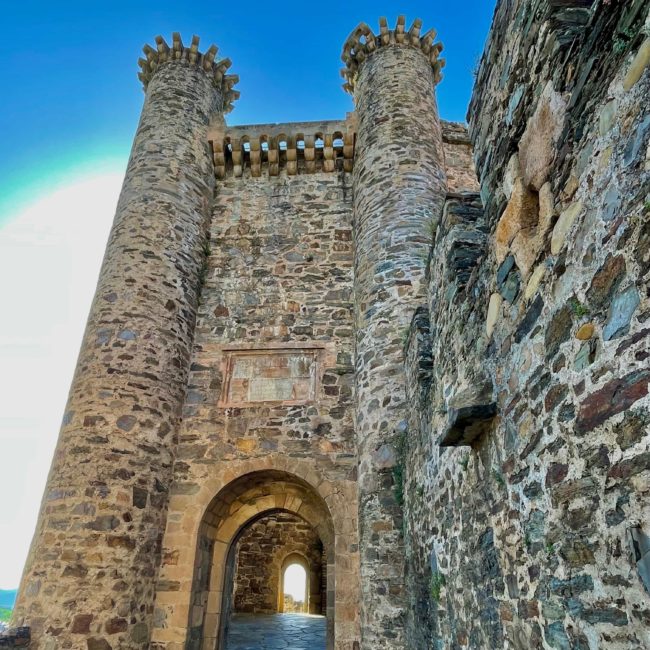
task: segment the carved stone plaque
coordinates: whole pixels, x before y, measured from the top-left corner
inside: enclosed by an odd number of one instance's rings
[[[220,405],[231,407],[244,407],[266,402],[280,403],[290,405],[304,404],[314,400],[317,386],[319,349],[260,349],[256,350],[237,350],[225,351],[225,381]]]

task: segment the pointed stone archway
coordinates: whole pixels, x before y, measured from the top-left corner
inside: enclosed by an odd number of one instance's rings
[[[292,513],[280,510],[264,514],[250,522],[243,528],[234,545],[233,580],[226,583],[224,594],[231,597],[231,610],[233,614],[267,615],[290,612],[325,616],[326,596],[326,560],[323,544],[318,534],[307,521]],[[299,564],[304,571],[304,581],[290,579],[290,586],[298,588],[306,586],[305,598],[301,598],[302,607],[292,601],[285,601],[285,569],[292,564]]]
[[[271,470],[251,473],[240,477],[225,487],[211,502],[204,516],[199,533],[192,588],[192,608],[188,625],[189,631],[187,650],[200,650],[206,646],[224,650],[229,616],[232,612],[232,588],[236,556],[235,551],[239,535],[251,522],[273,512],[282,511],[296,514],[310,524],[318,534],[323,544],[329,565],[334,566],[334,533],[332,519],[326,504],[308,484],[291,474]],[[327,648],[334,648],[335,610],[331,607],[326,610],[327,623]],[[334,574],[332,570],[328,592],[334,592]]]
[[[152,648],[170,650],[198,650],[204,648],[224,650],[228,618],[231,611],[232,582],[235,563],[235,548],[240,534],[252,522],[273,512],[288,512],[296,515],[311,525],[321,539],[327,564],[326,617],[328,650],[349,647],[358,637],[358,556],[356,514],[352,485],[331,483],[314,476],[313,469],[298,461],[293,462],[296,472],[278,467],[268,467],[268,456],[264,468],[255,468],[250,461],[244,464],[247,471],[233,478],[230,471],[209,500],[205,498],[206,488],[191,496],[181,495],[170,503],[175,509],[170,511],[156,596],[156,627],[154,631]],[[286,464],[283,458],[277,465]]]
[[[255,472],[239,478],[222,490],[209,507],[200,532],[193,588],[194,623],[198,622],[197,608],[204,608],[204,617],[200,631],[190,625],[190,638],[208,641],[214,638],[219,638],[218,649],[223,647],[229,617],[232,611],[232,588],[236,556],[235,551],[240,534],[254,521],[273,512],[287,512],[296,514],[312,526],[322,541],[329,564],[334,565],[333,545],[334,541],[333,524],[327,506],[313,490],[294,476],[281,472]],[[333,647],[333,635],[335,611],[327,611],[329,647]],[[211,547],[210,557],[199,550]],[[334,584],[332,580],[327,589],[333,592]]]

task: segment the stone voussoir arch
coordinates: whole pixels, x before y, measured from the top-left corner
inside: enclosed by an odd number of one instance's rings
[[[229,462],[218,475],[202,480],[199,489],[193,492],[184,485],[175,486],[170,501],[167,530],[163,542],[163,558],[173,558],[172,562],[163,562],[158,583],[156,606],[165,614],[165,624],[154,630],[153,640],[167,643],[161,647],[190,649],[212,643],[220,648],[223,634],[222,614],[227,576],[228,557],[240,533],[250,522],[272,512],[285,511],[299,516],[316,530],[326,549],[328,566],[328,590],[334,591],[333,604],[328,610],[328,648],[335,647],[334,619],[338,610],[350,601],[350,595],[338,598],[335,574],[337,565],[348,567],[356,562],[354,547],[356,540],[356,511],[350,508],[350,487],[346,481],[331,481],[308,460],[274,455]],[[349,621],[346,621],[346,635],[350,634]]]
[[[289,512],[301,517],[316,530],[334,562],[334,532],[332,516],[324,499],[306,482],[294,474],[281,470],[268,469],[245,473],[221,489],[208,505],[197,535],[197,548],[188,627],[192,638],[209,645],[215,644],[220,648],[224,646],[228,619],[231,608],[231,595],[235,561],[236,544],[241,534],[250,523],[268,514],[280,511]],[[332,621],[335,614],[333,610],[327,613]],[[208,553],[201,553],[201,548],[210,548]],[[330,588],[334,589],[334,580]]]

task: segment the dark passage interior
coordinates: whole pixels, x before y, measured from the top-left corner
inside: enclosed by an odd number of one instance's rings
[[[286,642],[293,642],[296,647],[308,647],[312,650],[325,649],[326,625],[325,620],[327,571],[322,540],[312,526],[299,516],[287,511],[275,511],[253,520],[241,532],[230,554],[232,583],[227,586],[230,604],[226,646],[227,650],[240,650],[253,647],[286,648]]]
[[[248,525],[239,538],[235,553],[235,574],[233,582],[233,613],[269,614],[286,612],[320,614],[324,615],[326,566],[323,560],[323,545],[316,531],[299,516],[284,511],[267,515]],[[286,581],[285,576],[288,568],[296,564],[302,567],[306,575],[306,588],[296,584],[296,572],[291,570]],[[299,601],[300,591],[304,596],[304,600]]]

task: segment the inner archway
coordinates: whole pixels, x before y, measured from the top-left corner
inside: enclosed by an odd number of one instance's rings
[[[335,563],[334,527],[328,507],[322,497],[305,481],[291,474],[274,470],[255,472],[239,477],[221,490],[207,508],[199,529],[195,559],[187,650],[197,650],[205,647],[228,650],[229,626],[235,615],[265,611],[268,603],[273,603],[272,616],[283,616],[281,623],[284,627],[291,624],[290,615],[278,615],[282,588],[282,572],[289,557],[300,557],[309,578],[308,606],[311,618],[319,619],[321,644],[312,635],[313,623],[307,631],[311,648],[334,648],[334,599],[326,596],[335,591],[334,573]],[[283,534],[274,538],[268,531],[303,530],[302,547],[288,542],[291,535]],[[271,567],[274,578],[261,576],[260,566]],[[303,633],[294,629],[284,633]],[[256,630],[253,625],[247,634]]]
[[[308,578],[308,572],[301,563],[294,562],[285,567],[282,573],[282,580],[280,592],[282,600],[278,610],[281,613],[309,613],[309,590],[307,586]]]
[[[225,584],[226,595],[231,593],[232,613],[237,614],[272,614],[288,612],[325,615],[324,606],[325,602],[324,581],[325,573],[323,544],[318,534],[310,524],[302,518],[290,512],[277,511],[267,513],[247,524],[240,533],[234,549],[234,567],[232,585]],[[296,585],[293,580],[287,585],[286,572],[289,567],[299,568],[302,576]],[[299,607],[295,595],[298,591],[300,596]],[[291,587],[287,601],[287,586]]]

